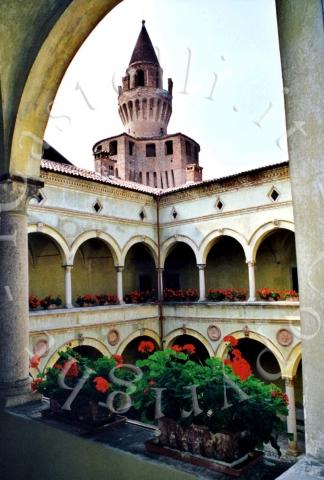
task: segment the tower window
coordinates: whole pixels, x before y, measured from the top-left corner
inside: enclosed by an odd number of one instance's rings
[[[157,188],[157,173],[155,172],[153,173],[154,183],[154,187]]]
[[[149,185],[150,185],[150,173],[148,172],[146,172],[146,184]]]
[[[173,153],[173,142],[171,139],[170,141],[166,141],[165,144],[165,154],[168,155],[172,155]]]
[[[96,148],[96,152],[98,152],[102,151],[102,145],[98,145]]]
[[[191,156],[192,152],[191,154],[191,143],[188,141],[185,142],[186,155]]]
[[[146,157],[155,157],[156,155],[156,145],[153,143],[149,143],[151,144],[146,144]]]
[[[134,144],[135,146],[134,142],[131,142],[130,140],[129,145],[129,154],[131,157],[134,153]]]
[[[111,141],[109,144],[109,154],[112,155],[117,155],[118,149],[118,145],[117,141]]]
[[[142,172],[139,172],[139,183],[143,183],[142,180]]]
[[[197,160],[198,160],[198,149],[195,145],[194,147],[194,159]]]
[[[143,70],[137,70],[136,75],[136,86],[145,86],[145,75]]]

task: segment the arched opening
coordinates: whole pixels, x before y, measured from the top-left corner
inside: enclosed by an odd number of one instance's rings
[[[62,258],[60,248],[55,240],[48,235],[38,232],[34,232],[28,234],[28,252],[29,274],[29,293],[40,299],[50,295],[53,298],[59,297],[64,302],[64,270],[62,267]]]
[[[155,351],[160,349],[158,345],[154,339],[146,335],[142,335],[137,337],[130,341],[124,349],[122,353],[123,360],[125,364],[129,363],[130,364],[135,364],[137,360],[147,358],[147,356]],[[151,342],[152,352],[143,353],[139,351],[139,347],[142,342]]]
[[[143,292],[152,292],[157,290],[157,274],[154,259],[148,246],[142,243],[136,243],[128,250],[125,260],[125,266],[123,274],[124,291],[127,295],[134,291]]]
[[[143,70],[141,69],[140,69],[136,71],[135,83],[135,87],[145,86],[145,74]]]
[[[96,360],[101,357],[103,356],[101,352],[99,350],[92,346],[86,345],[80,345],[73,348],[73,350],[74,350],[82,356],[92,360]]]
[[[183,242],[176,242],[171,248],[165,261],[164,270],[164,287],[177,290],[179,289],[183,290],[191,288],[195,288],[198,289],[199,280],[198,279],[198,270],[195,255],[193,251],[189,245]]]
[[[230,288],[241,289],[247,289],[248,285],[248,275],[244,250],[240,243],[235,239],[229,236],[224,235],[217,239],[207,255],[206,264],[206,289],[226,289]]]
[[[75,301],[78,296],[86,294],[98,295],[103,294],[116,294],[116,274],[112,255],[108,246],[100,238],[94,238],[88,240],[81,244],[76,253],[72,273],[72,282],[73,300]]]
[[[267,288],[279,290],[290,289],[294,290],[298,292],[298,283],[296,257],[295,242],[295,238],[294,233],[286,229],[278,229],[269,233],[259,246],[256,257],[256,285],[257,289],[263,288]]]
[[[194,346],[196,352],[190,355],[190,360],[194,361],[198,363],[203,364],[210,356],[207,349],[201,341],[195,337],[187,334],[183,334],[178,336],[174,338],[168,347],[170,348],[175,345],[182,347],[189,344]]]
[[[266,383],[273,383],[279,386],[284,392],[285,388],[285,384],[281,377],[281,371],[280,366],[274,354],[263,344],[255,339],[243,338],[238,341],[237,347],[241,352],[243,358],[250,364],[253,375]]]
[[[300,360],[294,380],[295,394],[296,411],[297,427],[297,431],[303,435],[305,430],[304,427],[304,414],[303,391],[303,373],[302,360]]]

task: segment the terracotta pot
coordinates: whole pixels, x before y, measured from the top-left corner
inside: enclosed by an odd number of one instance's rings
[[[177,424],[175,420],[167,418],[163,418],[159,420],[158,426],[161,433],[158,439],[160,445],[186,452],[230,463],[242,457],[254,449],[250,438],[248,432],[236,432],[222,431],[215,433],[210,432],[208,427],[200,425],[193,425],[186,427]]]
[[[71,419],[93,425],[103,424],[104,423],[111,420],[114,415],[111,411],[104,407],[99,406],[97,403],[90,401],[86,404],[79,407],[75,407],[72,402],[71,411],[62,410],[61,406],[63,405],[64,401],[58,401],[52,398],[50,400],[50,408],[51,412],[59,416]]]

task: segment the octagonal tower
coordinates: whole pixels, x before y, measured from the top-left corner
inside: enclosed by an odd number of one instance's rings
[[[167,134],[167,128],[172,111],[172,80],[168,78],[168,90],[163,90],[163,71],[160,65],[153,46],[145,26],[145,22],[143,19],[142,27],[133,52],[131,58],[129,65],[126,71],[126,76],[122,78],[122,85],[118,89],[118,100],[119,114],[125,128],[125,132],[136,138],[148,138],[162,136]]]

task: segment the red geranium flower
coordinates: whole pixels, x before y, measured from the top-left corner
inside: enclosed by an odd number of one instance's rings
[[[142,353],[152,353],[155,349],[153,342],[149,341],[141,341],[138,347],[138,351]]]
[[[153,379],[152,379],[148,382],[150,386],[151,385],[155,385],[156,383],[157,382]]]
[[[189,355],[194,354],[196,351],[196,349],[194,345],[192,344],[187,344],[183,346],[182,349],[185,352]]]
[[[40,356],[39,356],[35,354],[36,355],[33,355],[30,359],[30,367],[33,368],[37,368],[39,366],[40,362]]]
[[[123,363],[123,359],[122,355],[117,354],[113,354],[115,355],[112,355],[112,357],[117,363],[117,365],[122,365]]]
[[[37,391],[38,389],[38,385],[43,381],[42,378],[37,378],[33,380],[31,384],[31,387],[33,391]]]
[[[102,393],[106,393],[109,390],[110,386],[109,382],[104,378],[104,377],[98,376],[94,378],[93,383],[95,383],[95,386],[96,390]]]
[[[233,362],[232,363],[232,368],[235,375],[237,375],[240,379],[244,381],[252,375],[252,371],[250,366],[248,362],[243,358],[234,358]]]
[[[235,358],[241,358],[242,356],[242,354],[240,350],[236,348],[234,349],[233,349],[231,353],[233,354]]]
[[[230,342],[231,345],[235,347],[238,343],[237,339],[235,339],[232,335],[228,335],[224,337],[224,341],[226,342]]]
[[[178,353],[179,353],[183,350],[181,346],[177,345],[173,345],[171,348],[172,350]]]

